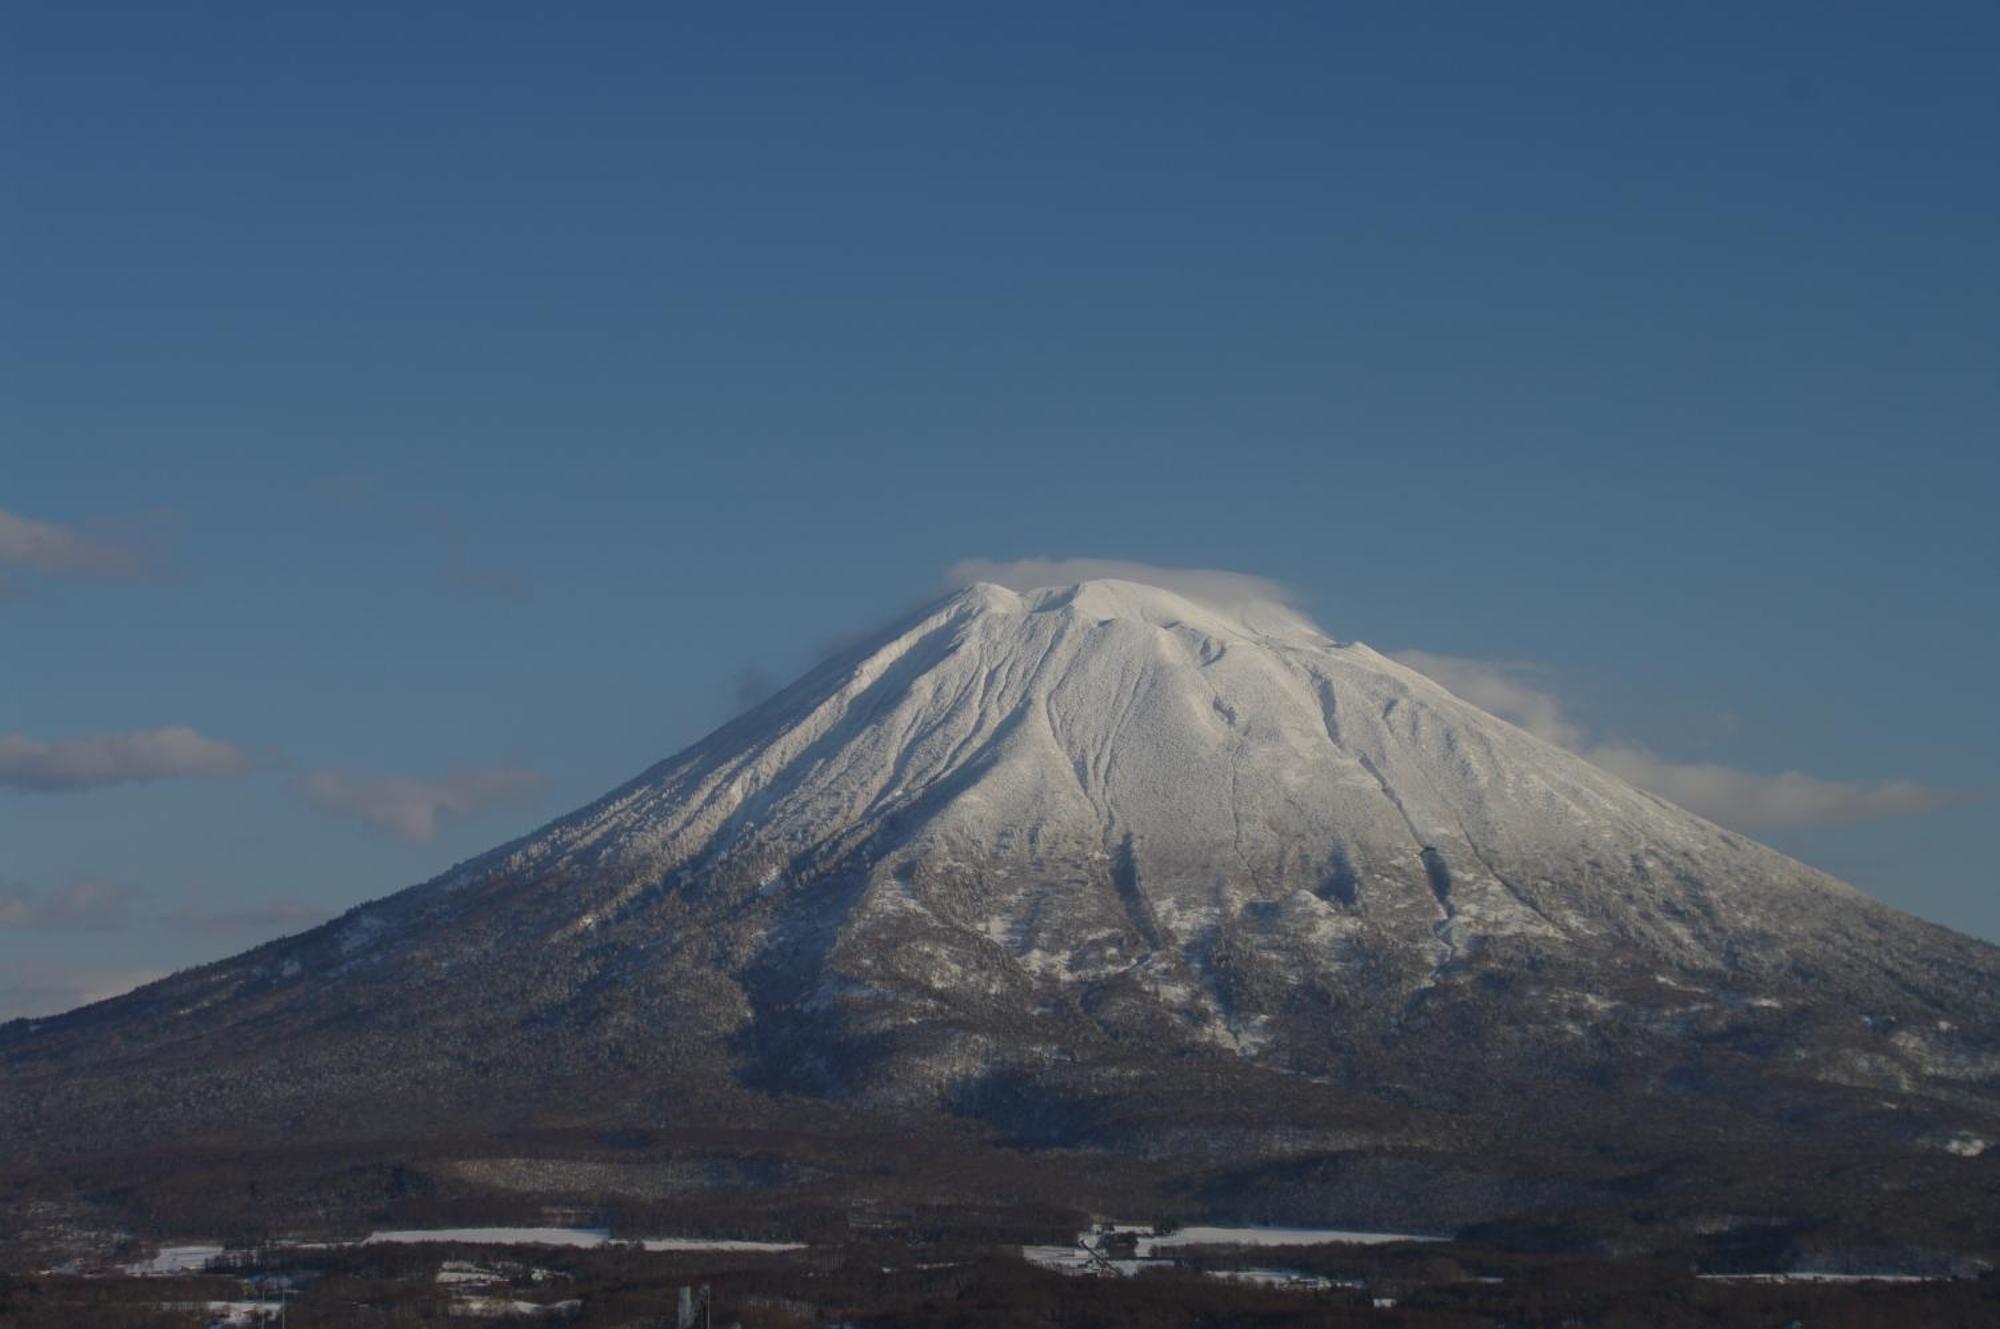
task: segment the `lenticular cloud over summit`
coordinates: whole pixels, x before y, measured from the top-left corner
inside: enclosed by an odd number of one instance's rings
[[[946,585],[956,588],[981,583],[995,584],[1020,593],[1100,580],[1126,581],[1161,588],[1241,621],[1252,618],[1319,630],[1294,607],[1291,591],[1272,579],[1224,570],[1157,566],[1135,561],[1091,558],[1030,558],[1006,561],[975,558],[956,562],[946,573]]]

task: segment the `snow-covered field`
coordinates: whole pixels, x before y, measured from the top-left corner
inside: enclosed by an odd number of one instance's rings
[[[632,1245],[650,1252],[783,1253],[808,1249],[805,1243],[679,1236],[637,1239],[613,1238],[609,1229],[550,1227],[472,1227],[456,1228],[383,1230],[371,1233],[358,1244],[401,1244],[440,1243],[494,1246],[536,1246],[592,1249],[608,1245]],[[136,1276],[172,1276],[202,1273],[225,1256],[226,1248],[218,1242],[164,1245],[150,1258],[118,1266],[121,1272]],[[320,1249],[352,1243],[271,1243],[274,1249]]]
[[[779,1253],[807,1249],[804,1243],[689,1237],[671,1237],[636,1239],[613,1239],[608,1228],[521,1227],[494,1227],[381,1231],[370,1234],[363,1244],[452,1243],[478,1245],[532,1245],[580,1248],[594,1248],[608,1245],[633,1244],[653,1252],[752,1252]]]
[[[578,1229],[547,1227],[493,1227],[380,1231],[369,1234],[362,1244],[407,1244],[431,1242],[482,1245],[531,1245],[590,1248],[603,1245],[610,1237],[609,1229]]]
[[[569,1300],[552,1303],[543,1303],[499,1297],[462,1296],[455,1299],[448,1308],[448,1315],[478,1318],[560,1316],[572,1314],[582,1307],[581,1300]]]
[[[1785,1272],[1733,1274],[1701,1274],[1700,1278],[1708,1281],[1758,1283],[1861,1283],[1869,1282],[1914,1283],[1946,1281],[1945,1276],[1933,1275],[1886,1273],[1843,1273],[1798,1271]]]
[[[661,1252],[760,1252],[771,1253],[797,1251],[807,1249],[805,1243],[671,1237],[667,1238],[644,1239],[639,1243],[646,1251]]]
[[[158,1304],[158,1309],[165,1311],[199,1313],[205,1317],[202,1322],[211,1327],[218,1325],[256,1325],[277,1323],[284,1308],[279,1301],[249,1300],[211,1300],[203,1302],[167,1302]]]
[[[1193,1246],[1235,1246],[1240,1247],[1303,1246],[1327,1244],[1368,1245],[1402,1242],[1434,1242],[1448,1240],[1443,1237],[1396,1232],[1268,1226],[1235,1226],[1203,1225],[1182,1228],[1163,1236],[1141,1236],[1136,1253],[1143,1257]]]
[[[1156,1263],[1151,1261],[1131,1260],[1112,1260],[1101,1257],[1079,1245],[1064,1246],[1024,1246],[1020,1248],[1023,1258],[1033,1265],[1067,1274],[1084,1274],[1113,1272],[1128,1276]]]
[[[1359,1288],[1366,1285],[1359,1281],[1337,1280],[1299,1270],[1275,1268],[1245,1268],[1210,1271],[1210,1276],[1222,1281],[1274,1288],[1290,1291],[1325,1291],[1337,1286]]]
[[[137,1276],[171,1276],[203,1272],[210,1262],[221,1257],[225,1248],[220,1244],[197,1243],[164,1246],[150,1259],[120,1266],[122,1272]]]
[[[1448,1238],[1395,1232],[1246,1225],[1203,1225],[1183,1228],[1166,1235],[1155,1235],[1151,1227],[1126,1224],[1111,1224],[1080,1234],[1074,1243],[1064,1246],[1023,1246],[1022,1257],[1037,1266],[1069,1274],[1113,1273],[1128,1276],[1147,1268],[1165,1267],[1176,1252],[1195,1247],[1265,1248],[1335,1244],[1354,1245],[1444,1241]],[[1281,1269],[1245,1269],[1226,1272],[1239,1281],[1282,1282],[1295,1287],[1314,1276]],[[1132,1258],[1113,1258],[1103,1252],[1108,1238],[1130,1234],[1135,1238]]]

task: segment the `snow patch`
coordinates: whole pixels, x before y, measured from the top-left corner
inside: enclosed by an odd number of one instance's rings
[[[666,1251],[774,1253],[794,1252],[808,1249],[806,1243],[676,1237],[645,1239],[638,1243],[648,1252],[662,1252]]]
[[[163,1246],[150,1259],[120,1266],[121,1272],[136,1276],[176,1276],[206,1271],[211,1262],[218,1260],[224,1255],[225,1247],[218,1243],[192,1243],[188,1244]]]
[[[610,1237],[609,1229],[579,1229],[544,1227],[491,1227],[487,1228],[467,1228],[377,1231],[367,1235],[362,1244],[396,1244],[447,1243],[473,1245],[533,1245],[590,1248],[603,1245]]]
[[[1247,1225],[1243,1226],[1195,1225],[1177,1229],[1167,1235],[1141,1237],[1138,1252],[1143,1255],[1193,1246],[1267,1247],[1272,1246],[1306,1246],[1328,1244],[1367,1245],[1403,1242],[1446,1242],[1449,1237],[1384,1231]]]
[[[370,1234],[362,1244],[397,1244],[440,1243],[507,1246],[522,1245],[580,1248],[633,1245],[655,1252],[684,1251],[727,1252],[788,1252],[808,1249],[804,1243],[693,1237],[670,1237],[614,1240],[608,1228],[511,1227],[465,1228],[379,1231]]]

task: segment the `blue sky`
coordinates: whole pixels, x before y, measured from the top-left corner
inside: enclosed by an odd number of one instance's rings
[[[1991,839],[2000,544],[1991,519],[2000,417],[2000,179],[1989,167],[2000,132],[2000,12],[1989,5],[1099,6],[85,6],[13,5],[0,39],[0,747],[0,1013],[35,1011],[228,951],[415,880],[597,794],[724,719],[747,679],[789,676],[833,640],[933,590],[960,559],[1088,556],[1236,570],[1276,580],[1334,634],[1427,654],[1593,750],[1637,752],[1660,772],[1802,773],[1834,790],[1756,828],[1759,836],[1921,915],[2000,939]],[[1731,800],[1771,789],[1696,776]]]

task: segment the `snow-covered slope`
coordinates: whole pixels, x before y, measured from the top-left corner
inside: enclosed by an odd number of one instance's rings
[[[1220,609],[1132,581],[1095,581],[1025,593],[976,584],[839,660],[592,808],[511,849],[499,866],[509,874],[563,873],[623,883],[622,891],[592,896],[575,925],[589,928],[669,876],[751,884],[760,896],[826,888],[831,867],[868,877],[860,911],[924,913],[989,938],[1032,972],[1099,978],[1161,951],[1183,952],[1247,915],[1328,962],[1371,927],[1404,937],[1436,967],[1491,938],[1624,939],[1673,964],[1745,963],[1745,940],[1793,932],[1822,913],[1870,908],[1853,890],[1672,806],[1475,708],[1362,644],[1337,642],[1278,606]],[[495,871],[489,859],[441,885],[445,890]]]

